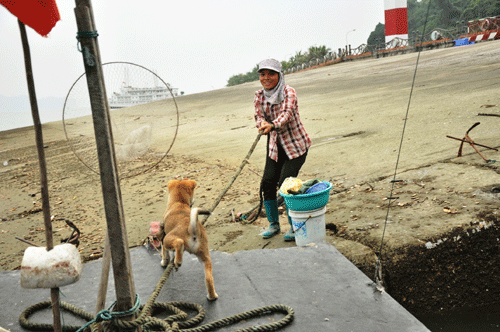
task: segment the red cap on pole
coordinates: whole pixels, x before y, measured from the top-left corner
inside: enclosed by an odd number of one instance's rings
[[[408,39],[408,30],[407,7],[407,0],[384,0],[385,10],[385,30],[386,42],[394,38],[398,37],[404,39]]]

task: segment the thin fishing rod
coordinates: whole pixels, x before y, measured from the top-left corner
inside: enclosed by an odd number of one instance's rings
[[[387,223],[391,206],[395,184],[397,183],[396,178],[399,163],[401,154],[403,141],[405,133],[412,96],[415,84],[415,81],[422,47],[420,47],[418,53],[414,73],[408,103],[404,121],[402,133],[398,152],[397,159],[392,182],[387,211],[381,241],[379,253],[378,252],[379,260],[382,255],[382,252]],[[420,40],[423,40],[423,36],[425,35],[425,31],[429,14],[431,0],[429,0],[428,5],[427,11],[424,23],[423,31]]]

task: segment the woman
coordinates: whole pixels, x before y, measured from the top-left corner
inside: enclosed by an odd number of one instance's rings
[[[256,126],[261,133],[268,136],[267,153],[264,173],[261,184],[264,200],[264,205],[270,226],[262,235],[264,239],[270,238],[280,232],[277,198],[277,190],[287,177],[297,177],[300,169],[305,162],[308,150],[311,145],[311,141],[299,117],[297,97],[295,89],[285,83],[280,62],[274,59],[266,59],[259,63],[258,72],[263,89],[256,91],[254,101]],[[290,229],[284,236],[284,241],[293,241],[295,238],[290,216],[288,220],[290,224]]]

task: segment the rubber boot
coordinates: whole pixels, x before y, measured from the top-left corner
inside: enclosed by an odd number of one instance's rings
[[[284,236],[284,241],[288,242],[293,241],[295,241],[295,233],[294,235],[292,220],[289,214],[288,207],[287,210],[288,221],[290,225],[290,228]]]
[[[268,201],[264,201],[264,204],[266,212],[267,218],[270,223],[268,230],[267,230],[262,234],[262,238],[267,239],[272,237],[280,232],[279,215],[277,200],[270,200]]]

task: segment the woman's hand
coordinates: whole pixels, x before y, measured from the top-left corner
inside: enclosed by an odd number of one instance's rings
[[[259,132],[263,134],[263,135],[267,135],[274,127],[273,124],[270,124],[264,121],[261,124],[260,129],[259,127]]]

